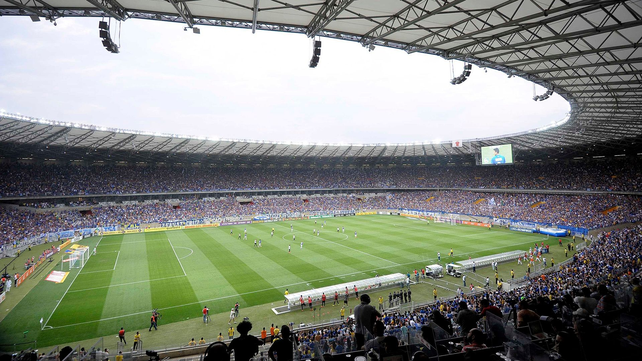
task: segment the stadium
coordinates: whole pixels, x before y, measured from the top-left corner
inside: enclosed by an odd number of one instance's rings
[[[0,355],[8,360],[230,360],[430,360],[499,359],[628,360],[640,354],[642,238],[642,87],[642,3],[638,1],[600,1],[342,0],[310,1],[244,0],[232,1],[0,0],[0,24],[13,18],[47,23],[64,34],[69,19],[93,20],[101,38],[93,37],[104,57],[126,57],[127,23],[145,26],[175,24],[192,37],[211,29],[236,28],[232,31],[285,33],[311,41],[304,64],[309,72],[321,71],[329,54],[324,51],[335,40],[377,55],[380,48],[450,63],[449,87],[466,89],[480,73],[500,74],[503,79],[522,79],[533,85],[532,103],[540,106],[559,98],[568,103],[569,112],[554,121],[508,133],[498,126],[490,136],[407,142],[281,141],[182,135],[179,118],[171,134],[151,128],[134,130],[93,124],[91,114],[82,122],[18,114],[0,97],[0,147],[0,267],[3,279],[0,295]],[[419,133],[384,119],[389,132]],[[1,93],[13,102],[23,89],[0,88]],[[263,110],[252,108],[258,118]]]

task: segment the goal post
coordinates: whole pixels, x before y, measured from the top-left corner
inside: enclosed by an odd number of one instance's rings
[[[78,269],[84,267],[85,264],[90,256],[88,247],[79,247],[68,253],[63,256],[63,260],[62,262],[63,266],[63,270],[69,271],[73,269]]]

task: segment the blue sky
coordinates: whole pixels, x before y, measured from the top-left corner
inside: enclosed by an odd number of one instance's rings
[[[470,139],[513,133],[543,126],[563,118],[569,110],[567,102],[557,95],[544,102],[533,102],[533,84],[492,70],[487,72],[474,66],[469,80],[457,86],[450,85],[451,63],[437,57],[378,47],[371,52],[354,42],[323,39],[321,59],[316,69],[307,67],[312,53],[312,41],[303,35],[208,27],[201,27],[201,35],[183,30],[184,25],[131,19],[122,23],[120,34],[121,54],[111,54],[103,48],[98,33],[98,18],[59,18],[57,27],[46,21],[34,23],[27,17],[2,17],[0,23],[0,109],[33,117],[137,130],[213,137],[278,141],[341,143],[402,143],[420,141]],[[455,75],[461,74],[464,63],[454,62]],[[117,39],[116,26],[112,21],[112,36]],[[538,95],[546,91],[538,87]]]

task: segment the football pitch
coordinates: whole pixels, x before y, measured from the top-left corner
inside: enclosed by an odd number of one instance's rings
[[[187,321],[202,325],[201,310],[204,305],[209,306],[211,315],[220,314],[225,323],[216,328],[216,334],[227,329],[227,315],[237,301],[242,310],[254,307],[262,312],[262,317],[274,323],[289,321],[291,316],[275,316],[271,310],[273,304],[282,305],[285,288],[291,293],[397,272],[406,273],[433,263],[443,263],[518,249],[527,250],[532,243],[542,241],[542,235],[537,235],[471,226],[436,224],[398,216],[364,216],[315,219],[295,221],[143,233],[95,237],[80,241],[92,248],[96,245],[97,253],[91,256],[82,270],[73,269],[64,282],[57,284],[43,280],[0,322],[1,345],[36,339],[39,347],[116,334],[119,329],[148,331],[151,310],[157,308],[162,315],[161,327],[172,328],[169,324]],[[261,248],[254,246],[254,239],[261,240]],[[319,236],[313,235],[313,229],[321,230]],[[455,256],[447,257],[452,246]],[[437,261],[437,252],[441,252],[441,262]],[[247,228],[247,241],[242,238]],[[274,236],[269,235],[274,227]]]

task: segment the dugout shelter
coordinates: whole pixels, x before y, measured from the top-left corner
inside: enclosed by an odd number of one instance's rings
[[[294,307],[299,306],[301,296],[303,297],[305,305],[308,306],[308,297],[312,298],[313,304],[321,303],[322,296],[325,292],[326,298],[326,302],[333,300],[335,290],[339,295],[339,300],[344,300],[346,287],[348,289],[349,297],[355,297],[354,287],[356,286],[359,292],[363,294],[371,290],[381,289],[400,286],[405,284],[407,276],[399,273],[392,274],[349,282],[334,285],[300,292],[294,292],[285,296],[286,301],[289,307]]]

